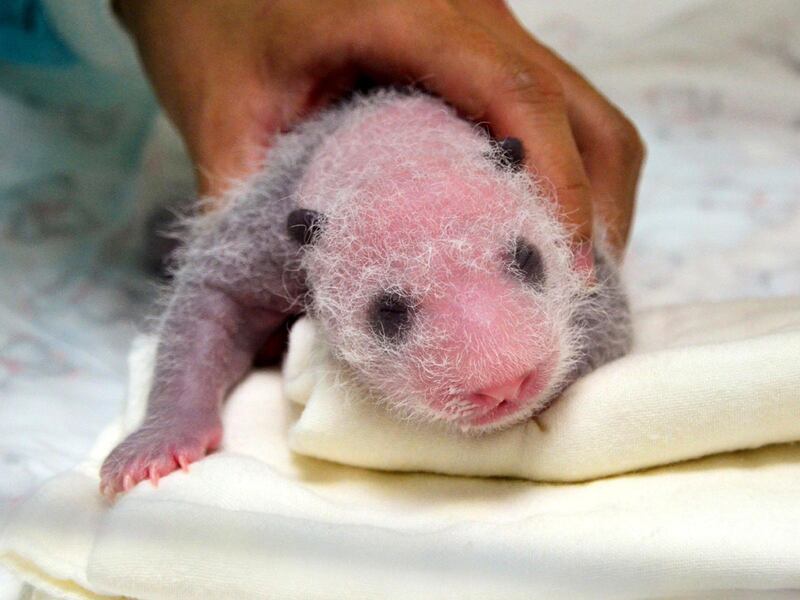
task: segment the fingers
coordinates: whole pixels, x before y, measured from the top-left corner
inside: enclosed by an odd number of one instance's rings
[[[644,145],[632,123],[579,73],[552,51],[537,42],[514,18],[503,4],[481,3],[469,5],[481,11],[478,15],[483,26],[494,29],[498,36],[502,30],[509,43],[530,61],[546,68],[558,78],[563,87],[571,129],[581,154],[584,166],[591,185],[593,208],[606,226],[607,240],[618,258],[622,256],[628,238],[634,210],[637,185],[645,153]]]
[[[638,173],[636,157],[638,138],[621,115],[573,70],[529,36],[501,0],[413,0],[377,3],[360,0],[277,0],[267,3],[245,0],[222,2],[208,0],[176,3],[125,3],[126,23],[139,44],[142,59],[164,107],[181,132],[196,168],[202,193],[220,196],[230,184],[260,166],[272,135],[294,123],[300,116],[337,96],[357,72],[366,72],[381,80],[421,84],[446,99],[469,118],[486,121],[497,137],[517,136],[524,143],[528,169],[552,189],[562,221],[570,228],[577,249],[591,242],[594,205],[611,224],[613,243],[625,245]]]
[[[592,201],[595,209],[606,226],[607,240],[613,251],[621,258],[628,238],[634,210],[637,186],[646,151],[636,129],[628,119],[573,69],[554,54],[545,48],[539,47],[543,62],[549,65],[564,86],[570,123],[592,188]]]
[[[467,53],[459,59],[462,64],[473,64],[466,92],[467,103],[451,99],[460,97],[461,73],[455,64],[442,61],[442,75],[435,90],[459,108],[466,108],[478,101],[480,108],[473,116],[476,120],[488,122],[497,137],[516,136],[522,141],[526,154],[526,164],[530,171],[546,185],[550,187],[563,223],[570,227],[575,244],[589,243],[592,236],[592,208],[589,182],[568,119],[563,88],[548,72],[537,68],[514,57],[485,57],[478,53]]]
[[[583,150],[584,163],[592,184],[594,205],[601,215],[606,226],[608,242],[618,259],[622,257],[629,236],[635,205],[636,192],[641,168],[644,158],[644,147],[634,127],[621,115],[604,118],[598,116],[598,108],[593,99],[576,95],[572,110],[574,123],[586,123],[580,129],[580,134],[576,136]]]
[[[208,106],[214,111],[204,112],[202,117],[198,116],[199,122],[192,130],[189,152],[196,170],[198,186],[201,195],[219,198],[228,188],[232,182],[245,176],[251,172],[258,166],[265,141],[257,137],[260,128],[254,124],[255,116],[241,103],[221,102]]]
[[[570,227],[575,245],[588,244],[592,235],[592,210],[589,183],[569,122],[563,87],[556,77],[497,42],[484,31],[465,20],[425,12],[428,5],[420,3],[393,17],[374,24],[369,30],[373,33],[351,48],[356,58],[366,68],[375,65],[418,82],[447,100],[469,118],[488,122],[496,137],[514,136],[522,141],[526,151],[526,162],[531,172],[552,188],[563,223]]]
[[[250,13],[256,9],[239,4],[192,1],[146,2],[124,0],[117,3],[120,14],[136,42],[140,57],[164,109],[182,135],[195,168],[200,191],[205,195],[220,195],[232,182],[253,170],[260,162],[268,135],[279,128],[280,116],[270,100],[259,66],[255,34],[243,25],[253,20]],[[235,31],[240,36],[233,40],[231,33]]]

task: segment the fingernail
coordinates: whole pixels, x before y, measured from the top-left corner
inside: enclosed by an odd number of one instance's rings
[[[595,268],[595,262],[592,242],[588,240],[576,243],[573,247],[573,257],[575,269],[580,273],[586,275],[588,285],[594,285],[596,282],[594,270]]]

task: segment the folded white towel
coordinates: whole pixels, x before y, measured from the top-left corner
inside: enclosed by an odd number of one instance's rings
[[[313,328],[299,323],[287,365],[291,396],[308,399],[306,408],[280,400],[280,378],[273,372],[254,373],[235,390],[225,409],[224,449],[192,466],[190,474],[174,473],[154,488],[145,481],[109,508],[97,493],[99,461],[142,414],[152,359],[152,344],[141,345],[133,354],[128,415],[102,435],[86,464],[51,480],[17,506],[0,535],[0,557],[31,583],[60,598],[97,598],[99,594],[145,598],[440,598],[659,597],[691,594],[726,597],[732,589],[751,597],[758,590],[800,590],[800,446],[789,444],[714,457],[650,471],[579,484],[535,484],[530,481],[373,472],[291,454],[286,441],[308,453],[383,467],[486,473],[519,465],[503,452],[530,459],[531,467],[517,466],[515,474],[548,479],[584,478],[721,450],[796,439],[800,410],[800,300],[696,307],[656,311],[639,319],[637,353],[592,375],[573,388],[542,422],[545,433],[534,426],[480,440],[432,436],[389,422],[355,397],[345,402],[325,390],[325,356],[312,350]],[[386,429],[370,433],[369,422]]]
[[[598,369],[569,388],[563,396],[538,419],[498,434],[477,438],[444,432],[438,427],[396,421],[379,406],[362,398],[355,386],[344,385],[310,319],[295,324],[284,371],[286,397],[306,406],[289,435],[290,447],[297,453],[357,466],[400,471],[424,471],[459,475],[508,476],[555,482],[581,481],[718,453],[800,440],[800,302],[791,299],[663,308],[635,316],[636,345],[630,355]]]

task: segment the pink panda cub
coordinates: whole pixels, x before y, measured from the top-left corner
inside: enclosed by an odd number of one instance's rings
[[[524,171],[512,168],[483,131],[461,119],[440,101],[426,96],[386,93],[364,100],[320,146],[298,191],[298,204],[325,217],[317,240],[307,246],[302,264],[313,293],[309,310],[316,316],[337,357],[401,417],[451,422],[464,430],[497,429],[539,412],[561,385],[576,361],[580,332],[571,326],[573,308],[584,294],[584,276],[574,271],[566,236],[552,214],[551,204]]]
[[[459,431],[481,433],[506,427],[542,412],[576,377],[627,352],[631,339],[629,311],[617,269],[600,242],[596,245],[594,282],[576,270],[566,235],[543,188],[519,167],[524,149],[514,138],[495,142],[484,130],[461,119],[444,102],[417,91],[379,90],[352,98],[321,113],[276,140],[261,171],[229,194],[223,208],[190,221],[158,328],[160,342],[145,422],[110,453],[101,470],[101,489],[109,498],[146,478],[153,480],[206,455],[221,440],[220,404],[232,386],[245,375],[260,347],[294,315],[307,312],[317,319],[336,361],[358,384],[400,418],[436,422]]]

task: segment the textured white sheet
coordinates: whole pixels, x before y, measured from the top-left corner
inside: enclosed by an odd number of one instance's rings
[[[354,464],[461,474],[509,474],[557,480],[582,479],[711,453],[800,439],[800,367],[794,359],[800,351],[800,298],[789,300],[730,303],[659,309],[636,319],[640,344],[635,354],[602,368],[574,387],[542,420],[546,433],[531,425],[475,440],[402,426],[317,377],[328,370],[308,320],[294,325],[286,391],[307,403],[302,411],[281,397],[278,372],[255,372],[233,391],[223,415],[226,434],[220,451],[154,486],[143,481],[111,507],[97,494],[99,464],[111,447],[142,418],[155,354],[155,340],[139,339],[131,356],[130,404],[123,418],[102,433],[90,458],[75,470],[48,481],[20,505],[0,537],[0,558],[58,597],[91,598],[96,593],[153,599],[398,599],[430,597],[439,599],[652,598],[742,590],[765,592],[800,588],[800,544],[795,531],[800,518],[800,445],[785,444],[590,482],[556,485],[411,473],[384,473],[311,460],[292,454],[288,447]]]
[[[553,407],[536,419],[497,434],[476,438],[451,434],[434,425],[399,421],[361,392],[332,362],[313,319],[302,319],[293,326],[283,372],[287,398],[306,407],[287,435],[290,449],[303,455],[356,466],[393,471],[438,473],[469,476],[510,476],[548,482],[579,482],[725,452],[800,440],[800,297],[789,299],[744,301],[659,308],[634,315],[634,329],[637,340],[630,354],[589,374],[570,387]]]
[[[558,3],[521,0],[511,3],[538,35],[579,66],[638,123],[650,150],[641,190],[639,211],[626,270],[636,305],[792,294],[800,293],[800,43],[800,4],[794,0],[683,0],[666,3],[631,0],[570,0]],[[118,266],[116,258],[128,235],[108,214],[107,178],[116,176],[100,157],[115,150],[93,144],[99,127],[130,126],[126,112],[107,109],[40,122],[13,98],[0,96],[0,130],[5,141],[0,168],[0,186],[5,193],[0,210],[0,422],[0,517],[6,504],[44,478],[73,464],[88,448],[96,432],[121,408],[125,355],[148,294],[138,277]],[[31,132],[44,136],[57,132],[75,154],[87,152],[96,168],[87,175],[72,161],[66,169],[75,179],[43,179],[24,184],[10,159],[37,139]],[[151,141],[142,187],[147,195],[181,195],[187,171],[170,170],[175,144],[168,135]],[[100,236],[99,226],[112,223]]]

